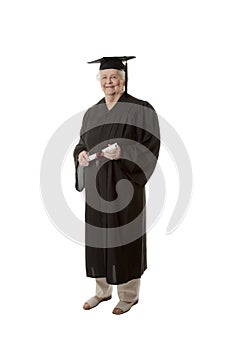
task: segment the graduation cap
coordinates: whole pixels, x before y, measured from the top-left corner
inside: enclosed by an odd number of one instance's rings
[[[127,94],[127,90],[128,74],[127,61],[131,59],[136,58],[135,56],[119,56],[115,57],[105,57],[92,61],[88,62],[89,64],[92,63],[100,63],[100,70],[109,69],[114,69],[121,70],[125,71],[125,91]],[[123,63],[124,61],[125,63],[125,64]]]

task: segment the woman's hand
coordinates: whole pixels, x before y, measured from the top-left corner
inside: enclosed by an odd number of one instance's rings
[[[79,164],[82,166],[88,166],[89,164],[89,154],[88,152],[84,150],[85,151],[80,152],[78,158]]]
[[[117,146],[119,147],[112,149],[114,150],[109,150],[101,153],[101,155],[108,159],[115,160],[119,159],[121,155],[121,149],[119,145]],[[108,146],[111,146],[111,144],[108,144]]]

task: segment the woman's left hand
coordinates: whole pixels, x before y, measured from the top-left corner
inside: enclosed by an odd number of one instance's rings
[[[106,151],[101,153],[101,155],[108,159],[112,160],[116,160],[120,158],[121,154],[121,149],[119,145],[118,146],[118,147],[112,150]],[[108,146],[111,146],[111,144],[108,144]]]

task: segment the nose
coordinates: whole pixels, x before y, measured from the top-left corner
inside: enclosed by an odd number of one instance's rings
[[[112,84],[112,82],[111,77],[107,77],[106,83],[108,84]]]

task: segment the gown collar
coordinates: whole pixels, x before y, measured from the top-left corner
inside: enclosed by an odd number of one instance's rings
[[[127,94],[128,95],[125,91],[118,100],[114,106],[117,105],[118,102],[123,102],[126,98]],[[106,104],[105,98],[103,98],[96,104],[101,104],[102,103]]]

